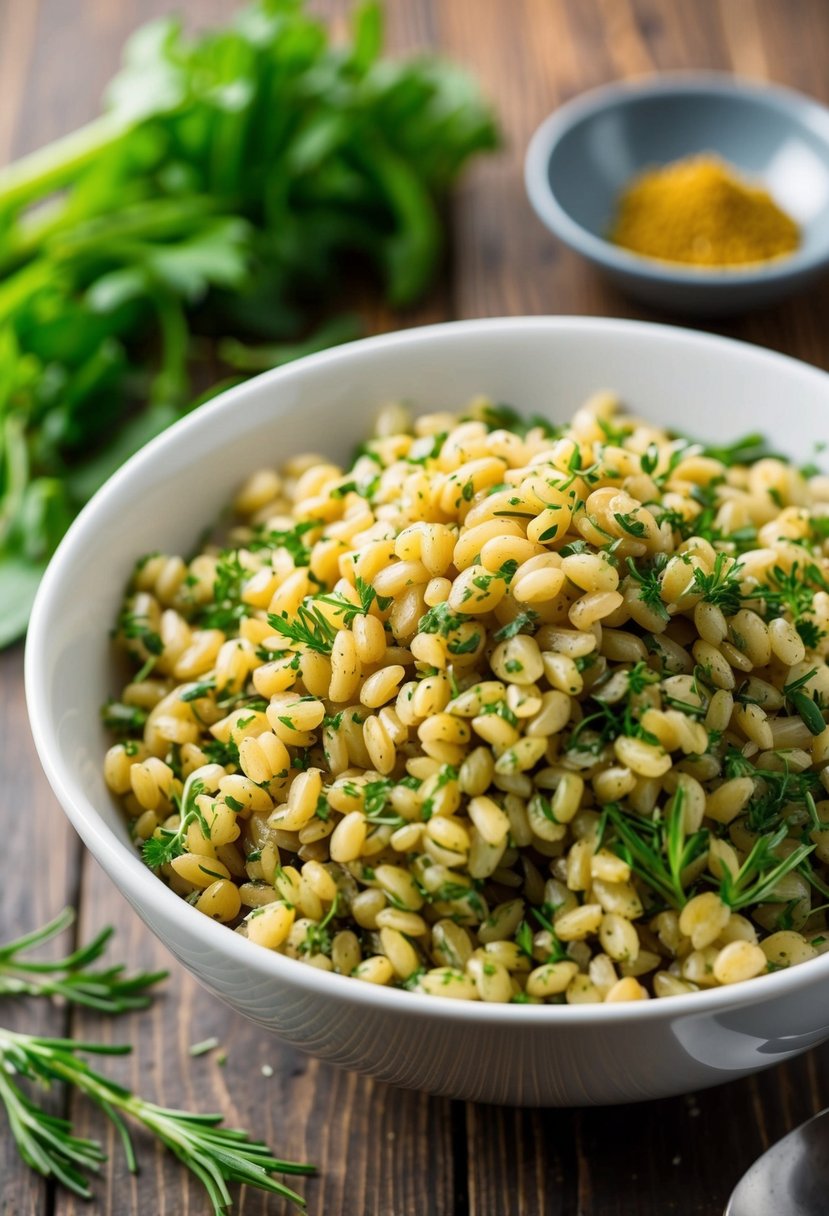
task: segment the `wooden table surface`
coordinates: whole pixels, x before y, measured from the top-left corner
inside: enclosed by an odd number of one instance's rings
[[[205,994],[149,933],[82,848],[46,785],[31,743],[24,707],[21,646],[0,655],[0,831],[4,852],[0,901],[1,936],[40,924],[68,903],[79,907],[82,938],[110,922],[118,927],[117,954],[135,966],[170,967],[171,977],[152,1011],[115,1022],[34,1004],[0,1009],[2,1022],[48,1033],[131,1041],[135,1053],[106,1067],[147,1096],[170,1105],[223,1110],[230,1120],[265,1136],[284,1157],[314,1161],[320,1176],[303,1184],[312,1216],[716,1216],[741,1173],[771,1142],[829,1102],[829,1047],[816,1050],[781,1068],[698,1095],[633,1107],[571,1111],[522,1111],[450,1102],[383,1086],[304,1057],[237,1017]],[[822,0],[443,0],[388,0],[389,43],[396,52],[433,46],[464,62],[478,75],[501,115],[507,147],[471,170],[453,204],[453,255],[443,283],[416,315],[374,317],[377,329],[438,319],[521,313],[582,313],[659,318],[627,302],[552,238],[534,217],[523,193],[521,163],[528,136],[545,113],[583,90],[622,77],[680,68],[722,69],[799,88],[829,103],[829,7]],[[0,0],[0,162],[23,153],[92,117],[126,35],[141,21],[174,6],[163,0]],[[131,1177],[106,1122],[73,1100],[69,1110],[80,1131],[102,1137],[112,1158],[89,1206],[33,1177],[21,1164],[0,1116],[0,1214],[24,1216],[198,1216],[209,1211],[202,1192],[173,1161],[138,1136],[141,1174]],[[712,328],[828,366],[829,283],[794,302]],[[232,7],[224,0],[178,0],[177,6],[194,25],[217,21]],[[237,1205],[243,1216],[280,1216],[289,1209],[275,1198],[248,1192]],[[228,1053],[224,1069],[212,1054],[191,1060],[187,1046],[215,1034]],[[348,6],[330,0],[315,5],[340,24]]]

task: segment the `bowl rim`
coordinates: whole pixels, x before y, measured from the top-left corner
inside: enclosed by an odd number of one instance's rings
[[[829,264],[829,237],[823,251],[801,248],[774,261],[722,270],[663,261],[630,251],[590,232],[562,206],[550,181],[548,170],[553,153],[564,137],[582,122],[602,112],[632,104],[638,100],[666,95],[719,97],[728,101],[740,97],[786,114],[797,125],[805,127],[824,140],[829,156],[829,108],[811,97],[785,86],[737,77],[729,72],[683,70],[639,76],[595,87],[560,105],[540,123],[529,140],[524,161],[524,181],[529,201],[537,216],[558,238],[594,263],[640,280],[723,289],[780,282]]]
[[[324,971],[258,946],[202,914],[175,893],[143,864],[137,852],[109,827],[88,797],[75,798],[71,786],[79,783],[59,759],[56,725],[51,716],[46,669],[40,658],[47,650],[51,618],[60,614],[64,579],[77,553],[88,545],[111,502],[155,460],[159,451],[185,443],[191,433],[209,428],[222,416],[236,410],[245,398],[279,390],[280,385],[301,379],[308,370],[357,362],[377,351],[402,351],[467,334],[484,340],[495,334],[547,335],[553,331],[589,331],[600,341],[603,335],[642,336],[649,342],[694,348],[703,356],[717,350],[761,366],[772,375],[775,369],[818,385],[829,399],[829,373],[794,358],[749,343],[676,326],[616,318],[575,316],[529,316],[451,321],[377,335],[312,354],[226,390],[151,440],[112,475],[74,520],[46,570],[35,599],[25,646],[25,692],[30,725],[39,759],[58,802],[94,857],[108,873],[117,867],[121,889],[133,906],[153,906],[153,915],[170,922],[184,939],[267,981],[287,980],[295,987],[354,1006],[380,1008],[403,1015],[518,1026],[601,1025],[608,1019],[637,1021],[717,1013],[758,1004],[829,979],[829,953],[790,968],[731,985],[666,998],[611,1004],[545,1006],[494,1004],[432,996],[421,1000],[403,989],[382,987]]]

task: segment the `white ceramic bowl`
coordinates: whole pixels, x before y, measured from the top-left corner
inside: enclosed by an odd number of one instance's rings
[[[116,690],[107,636],[135,558],[152,549],[187,553],[247,472],[311,447],[344,461],[368,431],[380,403],[401,397],[426,410],[459,406],[479,392],[562,421],[596,388],[614,387],[631,408],[662,424],[719,442],[762,429],[776,446],[805,461],[829,420],[829,377],[804,365],[753,347],[677,329],[603,319],[530,318],[460,322],[378,337],[310,357],[223,394],[152,442],[111,479],[75,522],[46,573],[36,602],[28,635],[26,670],[28,704],[36,745],[53,790],[88,847],[148,926],[207,989],[268,1030],[320,1057],[398,1084],[467,1099],[530,1105],[573,1105],[633,1101],[702,1088],[765,1068],[829,1038],[829,956],[730,988],[631,1005],[542,1007],[489,1005],[414,995],[328,974],[260,948],[192,909],[142,865],[100,772],[107,739],[99,721],[99,705]]]

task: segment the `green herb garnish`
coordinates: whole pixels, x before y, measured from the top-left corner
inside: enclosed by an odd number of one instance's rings
[[[500,642],[516,636],[521,633],[533,633],[538,619],[538,614],[531,610],[526,610],[518,613],[512,621],[498,629],[493,635],[493,641]]]
[[[206,790],[200,779],[190,776],[185,783],[181,799],[181,819],[179,827],[174,831],[160,827],[156,829],[156,833],[144,842],[142,853],[145,864],[154,869],[170,863],[173,859],[185,852],[185,838],[191,823],[198,822],[206,839],[210,839],[210,829],[195,800]]]
[[[659,576],[664,566],[664,562],[655,562],[651,567],[639,568],[632,557],[628,557],[626,562],[631,578],[639,585],[639,597],[648,608],[664,620],[669,620],[669,614],[666,606],[661,597],[661,584]]]
[[[709,832],[703,829],[686,836],[683,825],[683,793],[680,788],[669,802],[663,816],[649,819],[625,812],[614,803],[603,808],[614,837],[613,847],[645,884],[669,906],[681,909],[691,896],[684,886],[683,871],[709,847]]]
[[[114,966],[98,971],[91,966],[100,959],[113,933],[112,928],[106,928],[87,944],[56,960],[32,960],[27,952],[51,941],[75,922],[74,912],[67,907],[52,921],[35,931],[0,947],[0,997],[25,995],[32,996],[52,996],[105,1013],[119,1013],[148,1006],[152,998],[146,991],[167,976],[165,971],[124,975],[124,966]]]
[[[642,521],[635,518],[631,513],[625,514],[616,512],[614,515],[615,520],[624,531],[630,535],[637,538],[641,538],[645,536],[647,531],[646,526]]]
[[[713,571],[709,574],[704,573],[699,567],[694,567],[691,589],[702,597],[703,601],[719,606],[726,615],[734,615],[741,607],[741,582],[742,564],[730,558],[727,554],[720,552],[716,557]]]
[[[782,860],[775,856],[775,851],[787,836],[788,828],[784,824],[776,832],[764,835],[758,838],[736,875],[725,866],[719,888],[720,898],[734,911],[761,903],[772,898],[775,886],[789,873],[798,868],[815,848],[815,844],[801,844]]]

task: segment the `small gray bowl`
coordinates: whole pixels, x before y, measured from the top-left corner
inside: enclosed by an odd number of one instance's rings
[[[829,109],[804,96],[783,88],[744,82],[720,73],[679,73],[604,87],[583,95],[557,109],[536,131],[526,152],[525,183],[532,206],[548,228],[630,294],[657,306],[691,314],[721,315],[763,306],[803,287],[829,266]],[[708,150],[719,155],[747,177],[761,182],[801,228],[802,246],[791,255],[766,264],[722,271],[664,262],[627,251],[606,239],[620,193],[630,180],[645,169]]]

